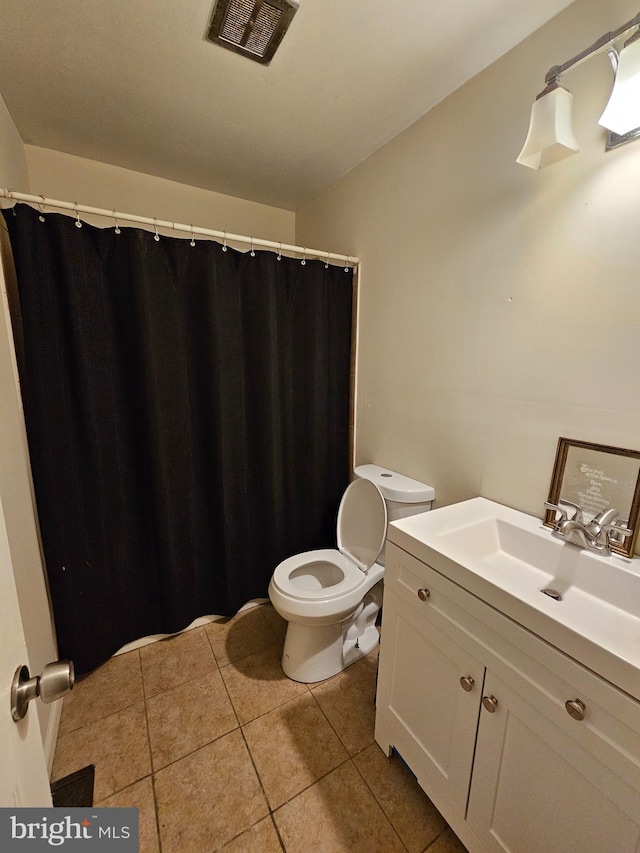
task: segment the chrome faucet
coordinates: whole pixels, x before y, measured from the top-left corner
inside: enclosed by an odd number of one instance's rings
[[[626,526],[627,522],[620,519],[620,515],[618,511],[612,508],[603,511],[585,524],[582,508],[578,504],[561,499],[558,506],[545,501],[546,508],[559,514],[556,518],[552,535],[583,548],[606,555],[612,554],[611,548],[612,544],[620,545],[625,538],[632,535],[632,531]],[[573,515],[569,519],[566,507],[573,510]]]

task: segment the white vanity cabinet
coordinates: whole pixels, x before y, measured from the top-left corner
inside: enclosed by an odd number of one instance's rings
[[[388,755],[394,747],[417,777],[418,782],[471,853],[506,851],[521,853],[640,853],[640,702],[535,635],[390,541],[388,545],[376,715],[376,740]]]

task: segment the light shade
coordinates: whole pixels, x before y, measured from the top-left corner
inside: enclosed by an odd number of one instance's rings
[[[620,52],[614,85],[609,101],[598,123],[602,126],[615,133],[621,135],[640,127],[640,39],[626,45]]]
[[[537,98],[532,107],[529,129],[523,148],[516,161],[520,164],[535,169],[541,169],[581,151],[572,128],[572,94],[565,88],[556,84],[553,88]]]

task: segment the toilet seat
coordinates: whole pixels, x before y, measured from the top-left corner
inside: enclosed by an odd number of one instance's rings
[[[337,539],[338,549],[319,549],[298,554],[286,559],[278,565],[274,572],[271,583],[283,595],[301,602],[326,601],[346,596],[367,582],[369,569],[373,566],[383,547],[386,535],[387,521],[386,503],[378,487],[369,480],[359,479],[352,482],[345,491],[340,504],[337,523]]]
[[[349,592],[361,584],[364,578],[362,571],[346,556],[335,549],[321,549],[302,553],[284,560],[275,570],[272,580],[275,587],[285,595],[300,600],[329,600]],[[332,568],[336,574],[336,581],[323,585],[317,575],[324,574],[330,578]],[[317,586],[312,586],[305,578],[318,578]],[[322,571],[326,565],[329,571]]]

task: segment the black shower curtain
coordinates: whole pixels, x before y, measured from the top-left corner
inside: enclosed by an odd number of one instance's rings
[[[241,253],[212,242],[167,237],[132,228],[97,228],[60,214],[46,214],[43,223],[34,209],[21,205],[5,214],[16,265],[24,342],[22,387],[33,476],[60,654],[73,659],[79,674],[91,670],[126,643],[146,635],[177,632],[204,614],[232,615],[248,599],[266,596],[270,577],[279,560],[302,550],[334,545],[336,508],[348,478],[348,451],[352,274],[319,261],[302,262],[266,252]]]

